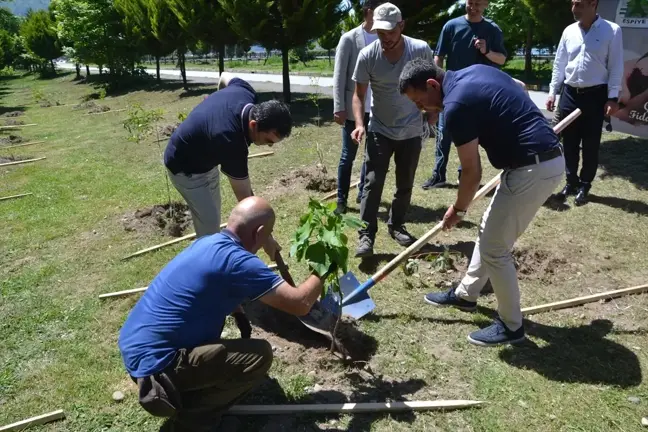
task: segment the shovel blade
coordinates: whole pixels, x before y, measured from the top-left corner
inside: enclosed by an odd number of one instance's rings
[[[342,311],[342,315],[351,317],[358,320],[375,309],[375,304],[366,291],[355,296],[350,303],[343,306]],[[321,302],[322,307],[328,311],[334,316],[338,316],[338,306],[340,299],[338,294],[329,288],[326,295]],[[347,272],[340,280],[340,286],[343,296],[346,296],[353,292],[360,284],[356,277],[352,272]]]

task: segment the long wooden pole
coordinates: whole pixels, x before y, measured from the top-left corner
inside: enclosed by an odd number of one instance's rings
[[[523,308],[521,313],[524,315],[530,315],[554,310],[568,308],[594,302],[603,299],[611,299],[627,295],[642,293],[648,291],[648,284],[628,288],[604,292],[565,300],[531,307]]]
[[[126,109],[119,109],[115,110],[112,110],[104,111],[96,113],[90,113],[84,114],[85,116],[98,115],[106,114],[111,113],[115,113],[119,112],[126,111]]]
[[[146,291],[148,287],[143,287],[126,290],[116,292],[106,293],[99,295],[99,298],[102,299],[112,298],[126,296]],[[272,264],[267,267],[272,270],[276,270],[278,268],[276,264]]]
[[[32,193],[26,193],[22,194],[14,195],[11,196],[1,197],[0,200],[1,201],[13,199],[19,198],[32,195]]]
[[[0,126],[0,130],[11,129],[23,128],[24,127],[37,126],[37,124],[25,124],[23,125],[12,125]]]
[[[439,410],[450,410],[475,407],[482,405],[484,401],[462,400],[437,400],[433,401],[421,401],[358,403],[318,404],[267,405],[237,405],[230,408],[226,413],[232,415],[268,415],[314,413],[347,413],[354,414],[361,413],[384,412],[420,411]]]
[[[46,159],[46,157],[42,157],[40,158],[31,159],[25,160],[17,161],[6,163],[0,164],[0,167],[15,165],[23,164],[27,163],[34,162]]]
[[[30,426],[40,425],[65,418],[64,410],[58,410],[49,413],[34,417],[14,423],[1,427],[0,428],[0,432],[21,431]]]
[[[0,150],[16,148],[21,147],[29,146],[37,144],[43,143],[46,141],[33,141],[35,142],[30,142],[22,144],[18,144],[9,146],[4,146],[0,147]]]
[[[274,152],[272,151],[267,151],[269,152],[265,152],[253,154],[248,155],[248,159],[260,158],[268,156],[274,155]]]

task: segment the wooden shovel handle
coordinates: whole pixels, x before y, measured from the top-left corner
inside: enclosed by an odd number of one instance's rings
[[[277,265],[277,267],[283,279],[288,283],[293,286],[295,286],[294,280],[292,278],[288,270],[288,268],[283,259],[279,251],[277,251],[275,255],[275,261]]]

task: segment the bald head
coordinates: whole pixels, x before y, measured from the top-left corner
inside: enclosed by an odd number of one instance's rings
[[[228,220],[227,228],[240,238],[245,248],[251,252],[256,253],[266,241],[272,232],[275,221],[275,213],[268,201],[260,197],[253,196],[240,201],[233,209]]]

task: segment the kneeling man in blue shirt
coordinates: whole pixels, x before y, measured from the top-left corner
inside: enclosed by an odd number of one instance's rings
[[[541,112],[525,92],[523,85],[498,69],[483,65],[474,65],[458,71],[445,71],[428,61],[416,59],[406,65],[400,76],[400,91],[433,117],[443,111],[446,131],[456,146],[463,171],[455,204],[448,209],[444,217],[444,228],[450,229],[464,217],[481,181],[481,166],[479,146],[483,147],[491,164],[502,171],[501,182],[483,217],[468,271],[459,285],[443,293],[430,293],[424,298],[428,303],[438,306],[452,306],[467,311],[474,311],[481,290],[490,278],[497,299],[499,316],[492,325],[469,335],[468,340],[476,345],[487,346],[519,342],[525,339],[520,302],[518,280],[511,251],[516,240],[526,229],[539,209],[560,183],[565,167],[562,149],[557,136]]]
[[[267,241],[273,229],[276,215],[268,202],[259,197],[250,197],[243,200],[233,209],[225,229],[220,233],[201,237],[172,260],[157,276],[130,313],[120,332],[118,345],[127,371],[138,385],[140,402],[143,408],[155,416],[170,417],[162,430],[183,431],[208,431],[217,426],[222,413],[264,379],[273,359],[271,345],[265,340],[250,339],[251,328],[240,307],[242,303],[258,300],[285,312],[299,316],[307,314],[321,293],[323,281],[327,275],[311,276],[298,287],[293,287],[276,274],[255,254]],[[243,339],[220,339],[226,316],[234,315],[241,331]]]

